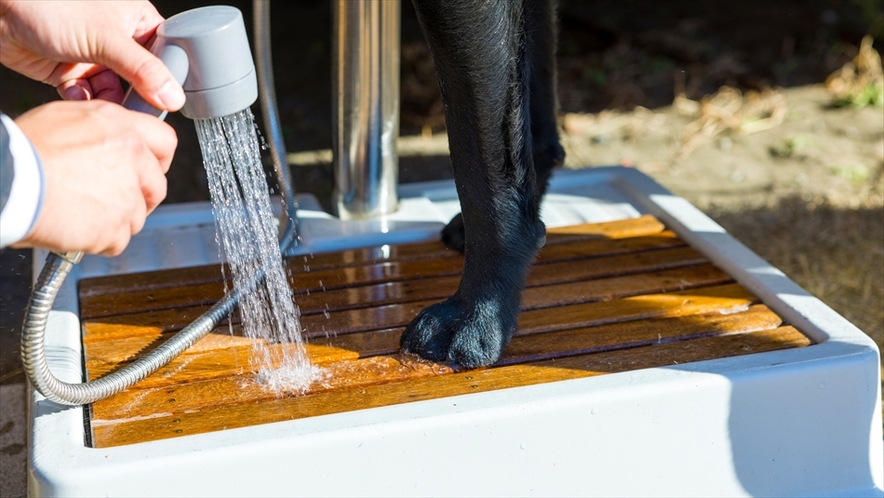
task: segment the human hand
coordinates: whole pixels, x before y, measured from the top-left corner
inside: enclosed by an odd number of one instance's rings
[[[39,154],[43,168],[44,192],[42,209],[33,228],[15,247],[41,247],[61,252],[76,251],[113,256],[123,252],[132,236],[142,229],[147,215],[165,198],[167,185],[164,174],[168,171],[177,142],[177,136],[169,125],[149,115],[127,110],[117,105],[98,100],[89,102],[54,102],[40,106],[14,120]]]
[[[0,0],[0,63],[26,76],[54,86],[65,100],[89,100],[96,98],[121,103],[123,95],[119,77],[127,80],[144,99],[161,110],[176,111],[186,102],[183,90],[160,60],[143,47],[151,40],[163,18],[149,2],[98,1],[90,2],[45,2]]]

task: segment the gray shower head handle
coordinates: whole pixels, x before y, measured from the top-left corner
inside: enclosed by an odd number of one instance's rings
[[[242,15],[238,9],[228,6],[211,6],[190,10],[169,18],[158,27],[151,52],[161,59],[185,91],[186,103],[180,112],[191,119],[207,119],[229,115],[247,108],[256,101],[258,95],[255,69]],[[130,89],[125,100],[127,108],[149,113],[163,118],[165,113],[156,109]]]

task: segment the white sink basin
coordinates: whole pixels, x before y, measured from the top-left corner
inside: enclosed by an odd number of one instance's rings
[[[683,199],[676,197],[634,169],[600,168],[557,172],[542,210],[548,227],[606,221],[653,214],[817,344],[808,347],[432,400],[103,449],[85,447],[84,408],[58,406],[32,392],[30,411],[29,493],[35,496],[287,495],[582,495],[772,496],[776,495],[881,496],[884,486],[879,355],[877,347],[866,335],[728,235],[723,229]],[[55,374],[68,382],[80,381],[83,372],[75,282],[78,278],[217,263],[210,205],[202,203],[160,207],[123,255],[111,260],[89,256],[73,271],[57,301],[48,326],[47,354]],[[401,186],[401,210],[387,219],[364,222],[343,222],[322,212],[311,196],[301,197],[302,245],[295,251],[304,253],[433,239],[459,209],[452,181]]]

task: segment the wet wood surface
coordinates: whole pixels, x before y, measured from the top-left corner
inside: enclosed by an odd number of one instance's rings
[[[448,297],[456,290],[463,261],[461,254],[445,249],[441,242],[375,247],[286,259],[307,339],[306,354],[325,373],[303,393],[275,393],[256,381],[253,370],[254,340],[243,337],[237,317],[233,317],[160,370],[124,392],[89,407],[93,446],[108,447],[272,422],[514,387],[810,345],[810,341],[649,215],[637,219],[553,229],[530,272],[516,334],[499,362],[490,368],[466,371],[398,354],[398,342],[406,324],[423,308]],[[211,266],[90,279],[79,282],[87,376],[93,380],[117,369],[160,345],[224,295],[221,267]],[[294,347],[288,343],[263,345],[272,353]]]

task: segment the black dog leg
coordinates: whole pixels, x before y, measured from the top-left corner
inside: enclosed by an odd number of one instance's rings
[[[516,0],[471,1],[415,0],[415,6],[433,55],[442,91],[456,184],[462,207],[465,257],[464,273],[456,294],[447,301],[426,308],[410,323],[400,341],[403,349],[437,361],[450,361],[466,367],[487,365],[497,360],[513,334],[528,267],[544,237],[545,228],[539,219],[537,177],[533,166],[530,81],[530,58],[526,36],[526,4]]]
[[[525,40],[530,71],[530,112],[534,167],[536,175],[536,189],[539,203],[545,193],[552,171],[563,164],[565,153],[560,143],[556,118],[557,107],[556,88],[556,0],[526,0],[524,8],[525,14]],[[464,252],[464,229],[462,216],[459,214],[443,229],[442,238],[447,247]]]
[[[561,166],[564,162],[565,154],[560,142],[556,118],[557,107],[556,78],[556,2],[552,0],[526,0],[526,32],[530,34],[527,41],[531,71],[530,78],[530,103],[531,131],[533,139],[533,156],[536,179],[537,194],[539,203],[546,191],[549,179],[554,168]]]

